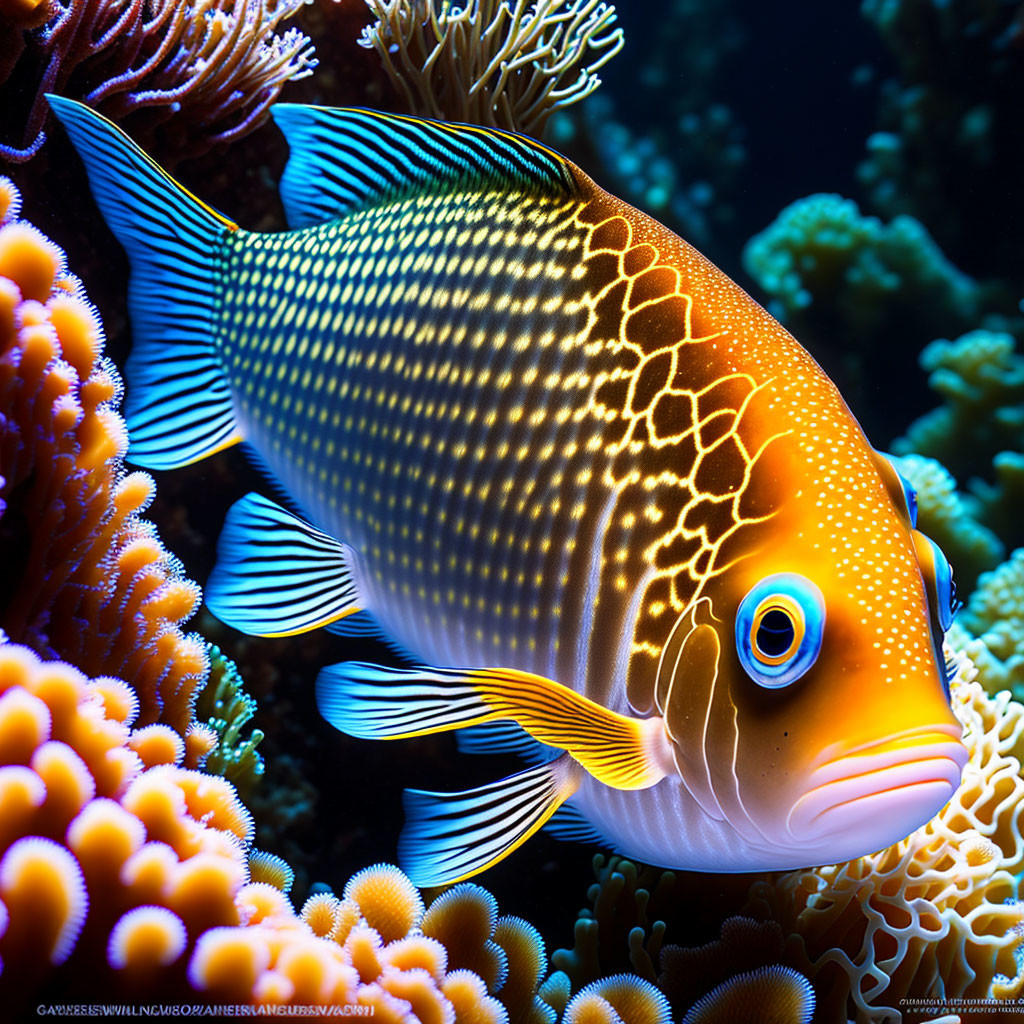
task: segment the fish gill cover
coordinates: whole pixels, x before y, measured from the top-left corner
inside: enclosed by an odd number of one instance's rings
[[[1024,7],[899,0],[843,12],[680,0],[670,4],[530,3],[318,2],[303,6],[280,3],[0,4],[0,135],[20,190],[4,185],[0,255],[4,305],[2,402],[3,688],[0,984],[13,1007],[66,999],[207,999],[265,1003],[359,1002],[394,1020],[854,1021],[1006,1019],[1020,986],[1021,721],[1024,680],[1024,579],[1020,570],[1024,454],[1019,249],[1012,242],[1022,148],[1012,98],[1021,94]],[[243,637],[201,610],[192,577],[206,578],[229,504],[253,488],[306,515],[233,450],[156,478],[126,470],[119,373],[129,349],[128,266],[87,195],[86,176],[42,99],[47,90],[84,100],[119,123],[199,197],[253,232],[282,230],[273,187],[284,166],[284,144],[264,120],[274,99],[390,111],[537,133],[600,184],[681,233],[760,297],[826,369],[874,442],[899,454],[878,468],[901,515],[904,483],[916,492],[917,529],[948,554],[965,607],[945,637],[952,705],[969,757],[954,798],[912,834],[876,853],[757,878],[645,867],[615,856],[590,867],[594,847],[535,836],[479,879],[500,901],[472,881],[420,895],[396,869],[364,866],[395,858],[403,785],[465,791],[521,767],[522,734],[460,735],[460,747],[500,751],[469,760],[444,736],[381,745],[343,738],[317,716],[312,683],[324,665],[358,662],[406,672],[417,662],[365,613],[345,619],[348,636]],[[920,542],[923,585],[941,638],[948,604],[942,558]],[[392,526],[432,542],[421,511],[389,515]],[[593,821],[571,819],[561,832],[608,846]],[[494,325],[511,332],[522,311],[507,309]],[[452,622],[475,620],[458,592]],[[838,719],[857,710],[846,697],[829,710]],[[67,261],[103,314],[103,331]],[[484,415],[472,403],[441,417]]]

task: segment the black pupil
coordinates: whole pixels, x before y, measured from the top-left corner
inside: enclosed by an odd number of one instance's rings
[[[761,653],[768,657],[778,657],[785,654],[791,647],[794,637],[794,629],[790,617],[780,609],[771,609],[764,614],[758,627],[756,638],[757,646]]]

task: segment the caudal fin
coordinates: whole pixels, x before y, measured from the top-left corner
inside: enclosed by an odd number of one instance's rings
[[[129,429],[131,461],[148,468],[173,468],[193,462],[242,440],[235,420],[229,388],[213,341],[218,297],[218,260],[223,238],[238,226],[199,201],[158,166],[114,124],[82,104],[50,94],[49,103],[64,126],[87,169],[93,196],[109,226],[129,255],[132,267],[129,296],[134,346],[126,368],[128,384],[125,411]]]

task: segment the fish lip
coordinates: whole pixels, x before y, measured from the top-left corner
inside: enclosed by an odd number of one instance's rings
[[[859,746],[843,748],[839,743],[826,748],[811,766],[808,791],[832,781],[858,774],[847,769],[864,766],[866,770],[874,770],[886,763],[898,764],[911,759],[901,756],[903,752],[934,745],[937,736],[948,736],[954,745],[961,749],[963,764],[967,762],[967,752],[962,743],[963,730],[959,724],[942,723],[905,730]],[[878,764],[871,763],[878,758]]]
[[[938,725],[897,734],[846,752],[812,770],[807,788],[794,804],[787,819],[788,832],[798,841],[811,843],[828,838],[830,832],[847,838],[859,830],[864,834],[864,854],[898,841],[937,813],[958,789],[969,755],[961,740],[961,729],[948,725]],[[883,839],[895,832],[901,832],[887,842],[873,839]]]

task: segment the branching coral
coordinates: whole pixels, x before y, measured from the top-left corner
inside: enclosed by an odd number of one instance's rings
[[[929,374],[929,386],[945,399],[945,404],[920,418],[891,446],[896,453],[915,452],[938,459],[961,480],[982,470],[998,452],[1024,452],[1024,356],[1016,351],[1013,335],[976,329],[953,341],[941,339],[930,344],[921,352],[920,363]]]
[[[263,739],[262,731],[254,728],[248,736],[242,736],[242,731],[252,719],[256,709],[255,701],[243,690],[241,678],[234,663],[223,654],[217,646],[209,647],[210,675],[196,701],[195,716],[199,723],[204,723],[215,733],[215,745],[206,756],[204,766],[208,772],[226,777],[246,796],[264,771],[263,761],[256,748]]]
[[[469,0],[461,6],[432,0],[366,0],[377,21],[366,28],[360,43],[376,50],[407,111],[430,117],[488,125],[539,135],[551,113],[590,94],[601,82],[595,73],[622,48],[622,30],[614,27],[614,7],[600,0]]]
[[[1004,545],[992,530],[978,520],[978,501],[971,496],[958,493],[953,476],[936,459],[910,454],[896,459],[899,470],[917,492],[919,519],[919,528],[938,544],[952,565],[958,588],[965,593],[970,592],[979,573],[997,566],[1005,553]]]
[[[1019,2],[978,3],[967,0],[864,0],[860,7],[891,50],[898,68],[898,78],[884,84],[880,129],[868,139],[868,157],[859,172],[875,208],[886,215],[910,213],[930,225],[945,248],[969,249],[979,271],[1005,274],[1010,281],[1019,280],[1023,256],[1013,234],[1004,228],[1021,217],[1021,193],[1017,185],[1024,147],[1019,127],[1019,97],[1024,86],[1024,15]]]
[[[668,903],[675,888],[676,877],[673,872],[638,866],[626,858],[596,854],[592,863],[597,880],[587,891],[592,907],[581,911],[574,928],[574,949],[557,949],[552,956],[554,966],[569,976],[575,988],[611,971],[629,968],[652,983],[656,978],[659,954],[666,927],[662,917],[668,909]]]
[[[907,997],[1016,999],[1024,982],[1024,969],[1018,963],[1024,907],[1018,900],[1019,878],[1024,866],[1024,780],[1021,776],[1021,759],[1024,754],[1024,708],[1004,692],[991,697],[975,678],[976,668],[961,654],[953,692],[954,711],[962,724],[970,758],[956,796],[934,819],[897,845],[855,861],[782,875],[775,883],[759,882],[751,889],[751,908],[781,923],[789,938],[786,960],[809,976],[832,1017],[851,1012],[858,1022],[900,1019],[900,1000]]]
[[[1024,549],[1018,549],[1009,560],[995,570],[983,575],[955,625],[965,649],[978,668],[980,682],[991,695],[1008,689],[1017,701],[1024,700]],[[973,638],[967,637],[962,631],[972,634]]]
[[[191,724],[194,695],[208,667],[205,646],[197,636],[183,636],[178,624],[192,614],[199,601],[199,588],[183,578],[177,562],[163,549],[152,527],[139,516],[152,497],[153,481],[144,473],[125,474],[126,429],[115,408],[122,389],[116,371],[102,355],[103,331],[77,280],[65,273],[61,251],[28,224],[13,219],[14,199],[9,200],[6,221],[0,227],[0,477],[0,541],[5,567],[0,598],[0,625],[11,640],[25,643],[46,656],[66,658],[87,673],[116,675],[130,683],[140,698],[139,725],[164,722],[183,735]],[[13,186],[0,178],[0,193],[14,197]]]
[[[10,923],[0,942],[5,996],[28,995],[56,965],[71,960],[84,971],[92,970],[106,953],[117,977],[176,963],[185,949],[185,936],[215,925],[234,924],[244,920],[234,900],[247,880],[246,849],[253,832],[252,820],[228,782],[181,766],[184,744],[174,731],[160,725],[131,730],[139,704],[129,686],[109,677],[91,681],[64,662],[43,662],[26,647],[0,643],[0,894]],[[170,734],[171,742],[161,742],[160,730]]]
[[[46,23],[21,33],[21,23],[6,27],[14,54],[24,52],[23,63],[35,58],[43,68],[25,120],[23,143],[0,146],[0,154],[15,162],[31,158],[44,140],[43,128],[48,112],[43,93],[57,92],[83,100],[116,120],[145,109],[152,116],[131,126],[136,137],[160,124],[160,147],[177,159],[241,137],[261,123],[285,83],[310,74],[316,63],[309,40],[295,27],[276,34],[281,23],[295,15],[303,0],[132,0],[128,3],[105,0],[53,0],[46,4]],[[15,68],[10,56],[0,64],[0,87]]]
[[[784,209],[770,226],[747,242],[743,255],[744,268],[775,303],[774,308],[790,323],[794,315],[812,305],[830,310],[835,320],[845,321],[855,334],[878,328],[900,303],[934,319],[936,331],[950,322],[968,324],[977,316],[979,307],[978,285],[948,262],[923,226],[911,217],[900,216],[887,225],[874,217],[863,216],[854,201],[832,194],[817,194],[798,200]]]

